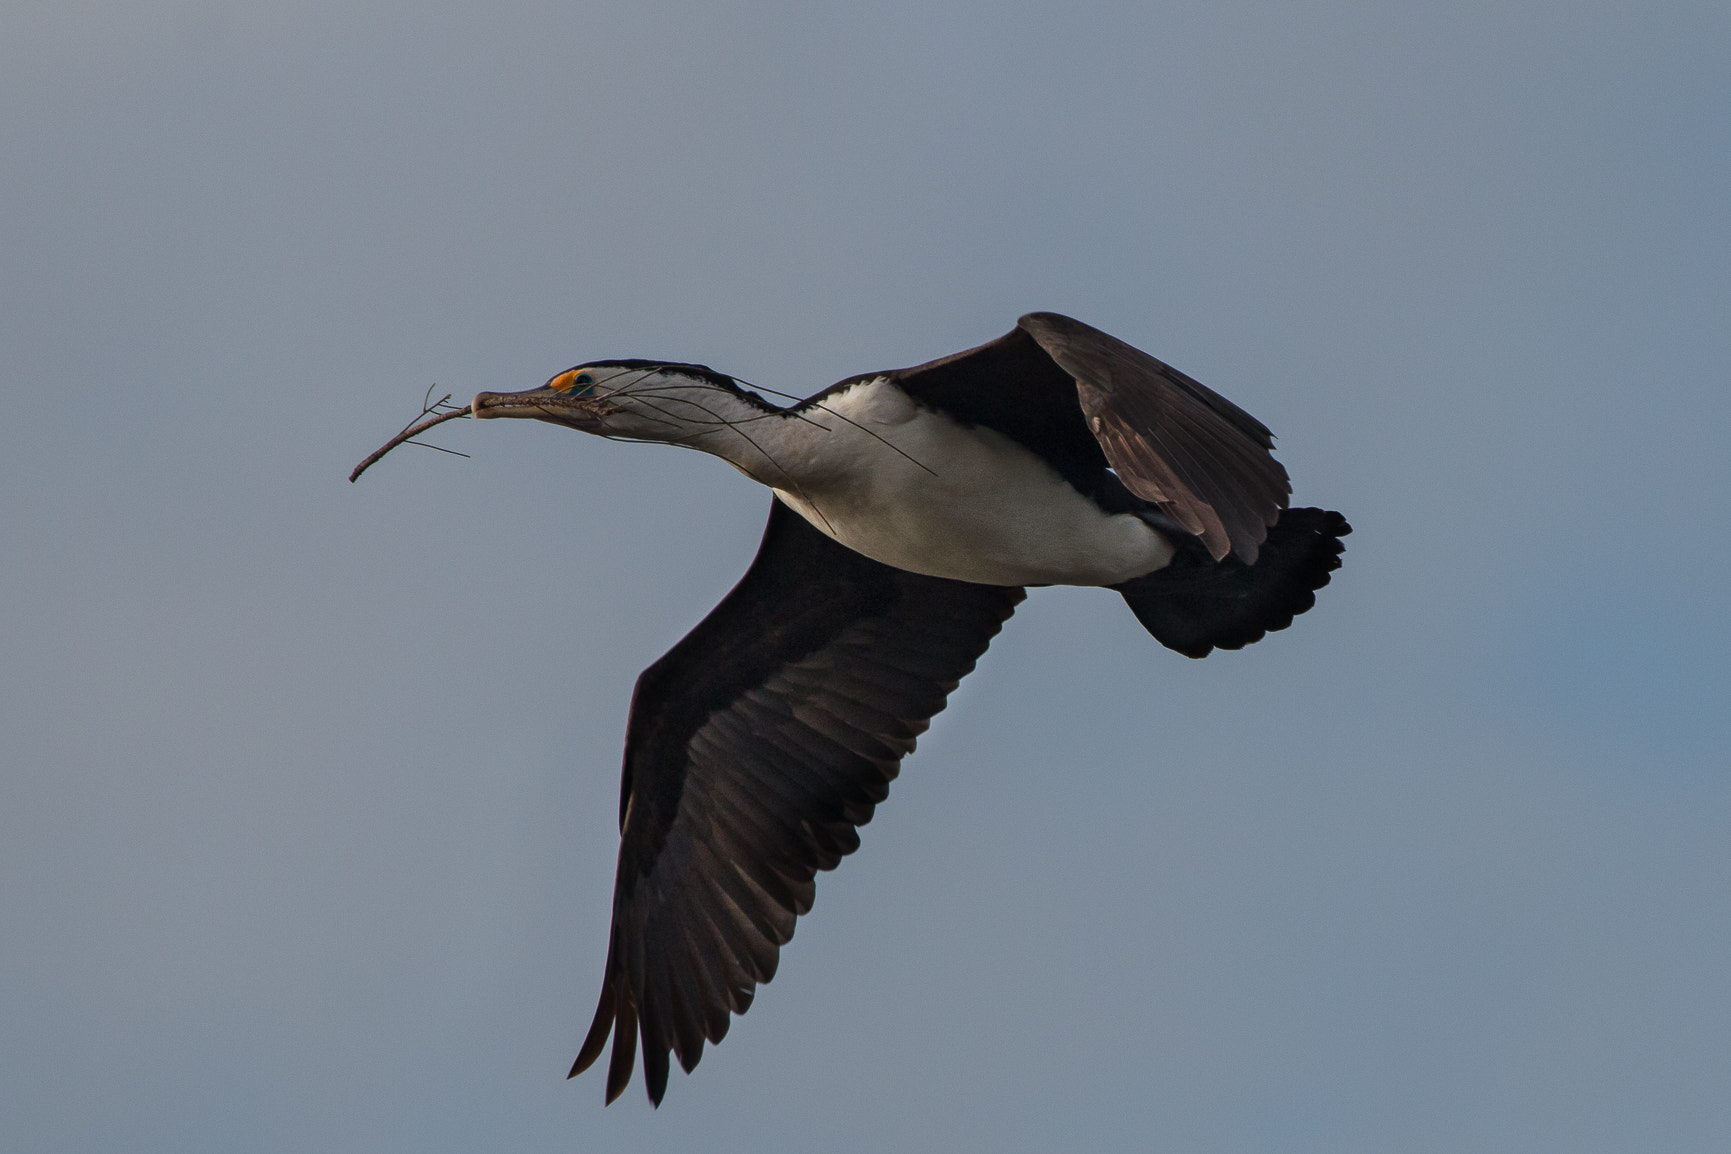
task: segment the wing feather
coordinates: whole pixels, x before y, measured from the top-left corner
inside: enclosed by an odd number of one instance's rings
[[[1111,336],[1057,313],[1032,313],[1017,322],[1075,382],[1082,414],[1125,486],[1201,538],[1216,561],[1233,552],[1247,564],[1254,564],[1261,543],[1287,503],[1291,489],[1285,470],[1271,455],[1272,433],[1250,415],[1181,372]]]
[[[625,1087],[639,1040],[650,1100],[662,1099],[673,1053],[687,1072],[751,1003],[756,986],[771,979],[798,917],[812,907],[815,872],[833,868],[859,845],[857,827],[869,821],[905,756],[1024,595],[1020,589],[966,584],[893,570],[836,544],[777,502],[757,558],[738,586],[699,626],[639,679],[628,727],[619,870],[602,996],[572,1075],[596,1061],[611,1030],[614,1041],[607,1086],[609,1102]]]

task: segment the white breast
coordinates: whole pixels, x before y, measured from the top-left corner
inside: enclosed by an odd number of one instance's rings
[[[1105,514],[1035,454],[994,430],[968,426],[915,404],[879,377],[849,388],[799,417],[771,418],[752,429],[757,450],[736,464],[774,489],[782,500],[831,537],[876,560],[911,571],[980,583],[1106,585],[1162,568],[1173,556],[1173,546],[1136,516]]]

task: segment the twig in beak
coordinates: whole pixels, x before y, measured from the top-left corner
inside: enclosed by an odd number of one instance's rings
[[[388,442],[357,465],[348,478],[351,483],[355,482],[362,473],[397,446],[404,443],[412,443],[450,453],[455,451],[411,441],[412,438],[446,421],[471,416],[471,410],[466,407],[436,415],[407,427]],[[437,406],[423,408],[424,414]],[[438,405],[448,401],[448,396]],[[468,456],[457,452],[455,455]]]

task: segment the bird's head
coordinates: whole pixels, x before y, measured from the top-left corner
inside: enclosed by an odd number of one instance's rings
[[[624,439],[684,442],[727,423],[713,399],[717,393],[741,394],[737,382],[704,366],[634,360],[597,362],[576,366],[558,374],[539,388],[513,393],[479,393],[470,407],[475,418],[525,418],[545,421],[600,435]]]

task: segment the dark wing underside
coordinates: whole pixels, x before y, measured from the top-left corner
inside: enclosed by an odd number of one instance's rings
[[[628,1084],[639,1038],[650,1100],[660,1103],[674,1053],[687,1072],[750,1004],[757,984],[770,981],[797,917],[811,908],[816,870],[833,868],[860,844],[855,828],[868,822],[907,753],[1023,597],[1023,590],[945,580],[895,570],[838,545],[776,501],[757,557],[741,581],[704,621],[640,677],[634,694],[626,742],[619,860],[609,949],[599,1007],[571,1075],[591,1066],[614,1033],[606,1095],[610,1103]]]
[[[1015,331],[987,345],[893,374],[907,393],[968,423],[994,428],[1036,451],[1083,492],[1094,495],[1099,473],[1109,465],[1126,487],[1201,541],[1216,561],[1231,553],[1253,566],[1269,527],[1277,521],[1291,491],[1285,469],[1271,456],[1272,434],[1259,421],[1183,373],[1105,333],[1055,313],[1033,313],[1021,318]]]

